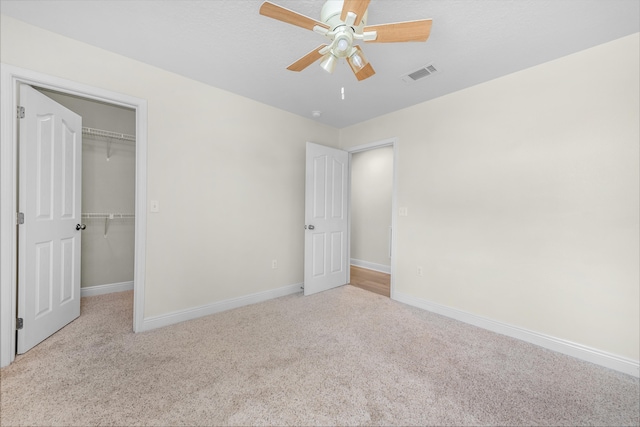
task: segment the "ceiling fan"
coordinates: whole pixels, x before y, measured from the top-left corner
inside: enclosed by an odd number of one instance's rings
[[[325,36],[331,42],[321,45],[287,67],[288,70],[299,72],[321,58],[320,66],[329,73],[333,72],[339,59],[345,58],[349,64],[356,78],[360,81],[370,77],[376,73],[366,58],[360,46],[353,44],[357,41],[361,41],[373,43],[384,43],[418,41],[426,41],[430,34],[432,19],[427,19],[375,25],[367,25],[367,10],[371,0],[328,0],[323,6],[321,12],[321,22],[267,1],[260,6],[260,14],[278,20],[310,30]]]

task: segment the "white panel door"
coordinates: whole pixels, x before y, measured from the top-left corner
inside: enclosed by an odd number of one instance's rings
[[[82,118],[29,86],[20,85],[20,105],[25,108],[25,117],[19,120],[20,163],[19,168],[19,209],[24,215],[24,224],[19,226],[18,298],[18,317],[23,319],[23,328],[18,330],[18,353],[24,353],[79,316],[80,312],[80,265],[81,231],[76,228],[81,222]]]
[[[348,152],[308,142],[306,149],[305,223],[305,241],[304,294],[308,295],[347,284],[349,263],[347,250],[348,220]]]

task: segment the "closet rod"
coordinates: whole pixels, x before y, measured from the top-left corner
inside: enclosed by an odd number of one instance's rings
[[[87,127],[82,128],[83,135],[93,136],[114,139],[122,141],[133,142],[135,143],[136,139],[134,135],[125,134]]]

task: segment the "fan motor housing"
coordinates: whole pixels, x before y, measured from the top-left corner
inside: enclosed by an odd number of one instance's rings
[[[321,12],[321,21],[329,25],[332,31],[341,26],[346,25],[340,18],[344,2],[341,0],[327,0],[323,6]],[[366,10],[358,26],[352,26],[355,33],[362,34],[363,29],[366,24],[368,13]]]

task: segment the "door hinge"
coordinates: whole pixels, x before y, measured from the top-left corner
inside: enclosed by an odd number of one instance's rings
[[[17,225],[25,224],[24,223],[24,213],[20,212],[18,212],[16,221]]]
[[[21,119],[25,117],[25,108],[21,106],[17,106],[17,118]]]
[[[23,329],[23,318],[17,318],[16,327],[17,330],[19,330]]]

